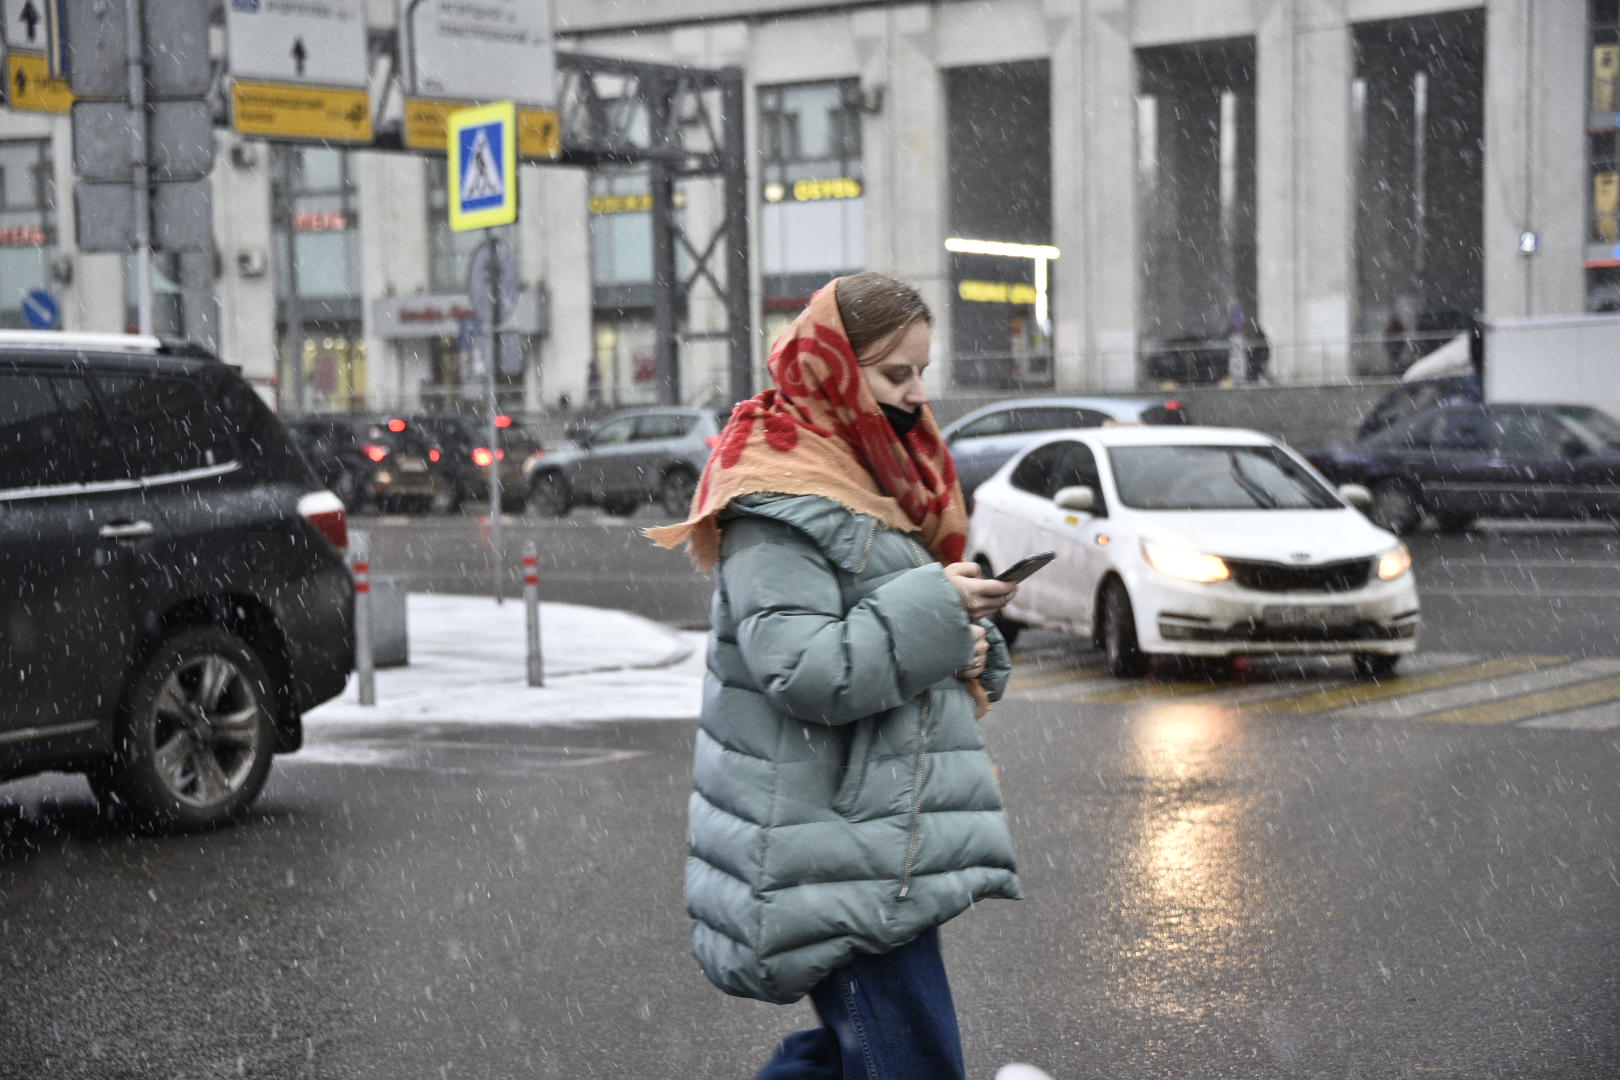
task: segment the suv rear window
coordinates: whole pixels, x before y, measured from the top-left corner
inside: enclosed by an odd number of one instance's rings
[[[71,447],[53,387],[59,383],[72,383],[64,396],[71,398],[75,390],[87,400],[88,395],[79,379],[60,379],[32,373],[0,371],[0,491],[74,483],[77,479]]]
[[[236,455],[228,426],[215,407],[192,381],[148,375],[99,373],[94,378],[111,425],[87,448],[86,478],[91,481],[150,477],[222,465],[235,460]]]

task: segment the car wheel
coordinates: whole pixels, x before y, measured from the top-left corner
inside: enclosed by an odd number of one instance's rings
[[[1148,657],[1140,648],[1135,626],[1133,607],[1123,583],[1114,578],[1105,586],[1102,599],[1103,618],[1102,641],[1106,667],[1110,674],[1121,678],[1138,677],[1146,673],[1148,666]]]
[[[1008,649],[1012,650],[1025,624],[999,613],[991,617],[994,624],[1001,633]],[[980,556],[976,561],[981,571],[981,575],[986,578],[993,576],[992,566],[987,558]]]
[[[566,480],[555,472],[547,472],[536,475],[530,486],[528,504],[544,515],[559,518],[567,515],[572,508],[574,502],[571,490]]]
[[[261,658],[239,637],[212,626],[185,630],[163,641],[147,659],[132,683],[119,721],[112,760],[90,776],[92,786],[105,809],[126,813],[143,826],[173,833],[223,825],[243,813],[262,788],[270,766],[274,741],[273,688]]]
[[[1457,514],[1435,514],[1436,529],[1440,532],[1446,534],[1460,534],[1468,531],[1472,526],[1475,520],[1472,516]]]
[[[1410,533],[1422,517],[1422,508],[1410,486],[1400,480],[1383,480],[1374,485],[1368,516],[1376,525],[1398,535]]]
[[[1355,653],[1352,658],[1353,672],[1358,679],[1382,680],[1393,675],[1398,665],[1400,657],[1396,655],[1369,653]]]
[[[691,510],[691,502],[697,486],[697,477],[690,470],[683,468],[675,468],[666,473],[660,485],[659,496],[660,505],[668,515],[684,519]]]

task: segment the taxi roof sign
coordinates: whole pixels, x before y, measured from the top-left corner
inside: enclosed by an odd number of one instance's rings
[[[456,110],[449,115],[448,164],[449,225],[453,231],[464,231],[514,223],[517,217],[517,185],[516,106],[512,100],[486,106]]]

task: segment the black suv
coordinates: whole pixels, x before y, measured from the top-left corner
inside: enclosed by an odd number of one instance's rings
[[[464,505],[487,506],[490,495],[489,467],[493,464],[498,470],[503,508],[521,509],[526,501],[525,467],[540,449],[539,441],[515,418],[497,414],[498,443],[493,453],[490,448],[488,419],[460,413],[435,413],[411,415],[403,422],[437,453],[429,454],[440,488],[433,507],[444,512],[454,511]],[[402,421],[390,420],[391,427]]]
[[[0,780],[46,770],[83,771],[104,808],[147,826],[177,831],[219,825],[244,813],[265,782],[273,754],[298,749],[304,711],[340,693],[353,664],[352,581],[345,563],[347,517],[341,502],[315,479],[274,415],[235,370],[206,354],[143,336],[0,332]]]

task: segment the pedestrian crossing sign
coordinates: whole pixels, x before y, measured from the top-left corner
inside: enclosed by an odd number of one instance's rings
[[[449,114],[448,165],[449,224],[453,231],[464,231],[514,223],[517,217],[516,148],[516,108],[512,101],[485,106],[455,110]]]

